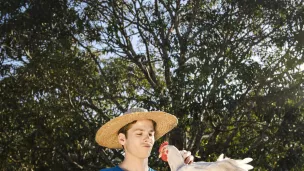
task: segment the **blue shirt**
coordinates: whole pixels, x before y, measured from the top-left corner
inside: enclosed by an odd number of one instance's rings
[[[104,169],[99,170],[101,171],[124,171],[118,166],[116,166],[116,167]],[[156,171],[152,169],[150,168],[149,167],[149,171]]]

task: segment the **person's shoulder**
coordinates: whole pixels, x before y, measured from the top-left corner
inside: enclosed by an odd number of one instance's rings
[[[103,169],[99,170],[102,171],[124,171],[117,166],[115,167]]]
[[[154,169],[150,168],[149,167],[149,171],[156,171]]]
[[[115,167],[103,169],[99,170],[102,171],[124,171],[119,167],[117,166]],[[149,168],[149,171],[156,171],[151,168]]]

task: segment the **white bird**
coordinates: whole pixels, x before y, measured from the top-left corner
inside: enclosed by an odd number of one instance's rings
[[[247,171],[253,169],[253,166],[249,165],[248,163],[252,161],[252,158],[247,158],[240,160],[236,160],[228,158],[224,158],[223,154],[220,155],[216,162],[205,162],[201,161],[192,163],[193,164],[188,165],[184,163],[184,160],[180,152],[175,146],[169,145],[168,146],[168,142],[165,142],[160,146],[159,151],[159,157],[164,161],[168,162],[168,163],[170,167],[171,171]]]

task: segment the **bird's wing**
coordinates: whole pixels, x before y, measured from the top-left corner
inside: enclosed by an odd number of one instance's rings
[[[215,163],[227,161],[226,164],[227,162],[233,165],[246,171],[253,169],[253,165],[252,167],[250,164],[247,164],[253,160],[252,158],[238,159],[239,160],[231,159],[226,157],[225,159],[223,154],[221,154],[217,160],[217,162]]]
[[[213,162],[195,162],[189,165],[185,165],[178,169],[178,171],[209,171],[205,169],[207,168],[207,167],[213,164]]]
[[[207,164],[208,163],[201,164],[203,163],[199,162],[197,163],[193,163],[189,165],[185,165],[185,166],[177,170],[180,171],[244,171],[244,170],[230,165],[225,162],[226,163],[220,162],[222,163],[211,162]]]
[[[249,170],[253,168],[252,166],[248,164],[243,162],[243,160],[224,159],[223,160],[214,162],[196,162],[189,165],[185,165],[182,167],[177,170],[179,171],[245,171]],[[247,163],[247,160],[246,161]]]

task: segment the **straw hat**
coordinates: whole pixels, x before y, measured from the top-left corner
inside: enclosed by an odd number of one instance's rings
[[[97,143],[101,146],[103,146],[109,148],[121,149],[122,147],[120,143],[119,145],[118,138],[118,131],[124,126],[136,120],[150,119],[156,122],[155,135],[155,140],[157,140],[158,139],[171,130],[176,126],[178,122],[177,118],[173,115],[165,112],[159,111],[150,111],[150,112],[145,109],[141,108],[132,108],[126,112],[122,115],[113,119],[106,123],[97,131],[95,139]]]

